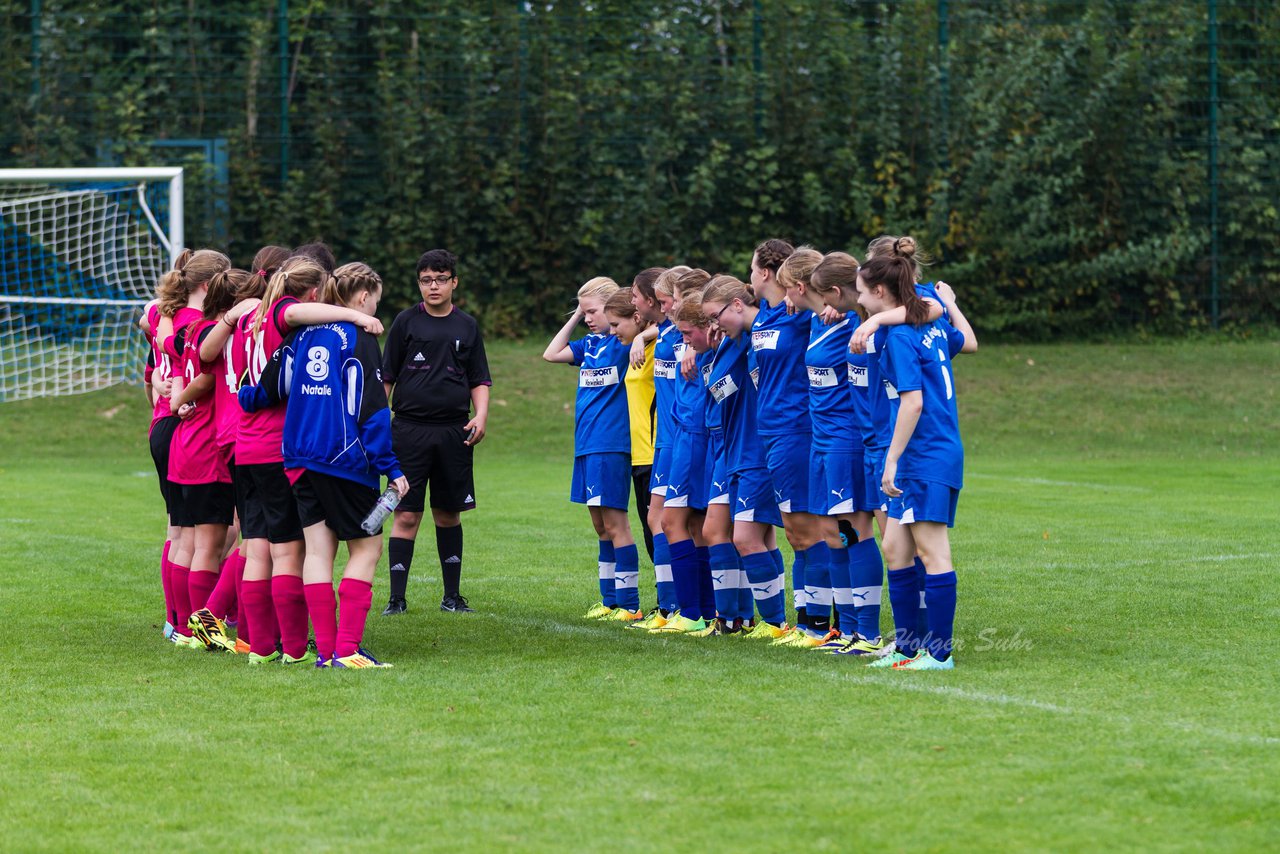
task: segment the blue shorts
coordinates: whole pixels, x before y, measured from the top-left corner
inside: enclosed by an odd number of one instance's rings
[[[887,511],[888,507],[888,499],[882,488],[882,483],[887,449],[864,452],[864,472],[866,480],[867,498],[869,503],[875,502],[874,510]]]
[[[810,512],[811,507],[809,482],[810,478],[809,461],[812,438],[811,433],[788,433],[788,434],[760,437],[764,445],[766,465],[771,477],[775,496],[780,512],[785,513]]]
[[[676,508],[687,507],[696,510],[705,510],[707,497],[706,487],[708,462],[708,437],[704,434],[689,432],[680,428],[672,451],[664,506]]]
[[[941,483],[905,479],[898,477],[894,484],[903,492],[899,497],[889,499],[888,516],[905,526],[917,522],[929,522],[945,524],[949,528],[954,526],[959,490]]]
[[[859,475],[861,467],[858,457],[862,455],[846,452],[813,450],[810,459],[810,487],[809,491],[811,512],[821,515],[836,515],[853,513],[857,510],[854,471],[854,463],[858,462]]]
[[[858,500],[862,502],[857,509],[869,512],[886,509],[884,496],[881,487],[885,454],[885,449],[864,451],[861,457],[861,476],[862,486]]]
[[[709,434],[708,443],[709,476],[706,481],[707,493],[707,505],[730,504],[729,492],[730,484],[726,469],[725,451],[723,439],[723,432],[714,431]]]
[[[768,470],[763,468],[749,468],[729,476],[730,484],[730,503],[734,522],[752,522],[781,527],[782,523],[781,516],[774,494],[772,480]]]
[[[670,466],[674,449],[669,447],[655,448],[651,470],[649,485],[650,493],[665,497],[669,481]]]
[[[625,453],[598,453],[576,456],[574,460],[570,499],[573,503],[627,510],[632,487],[630,455]]]

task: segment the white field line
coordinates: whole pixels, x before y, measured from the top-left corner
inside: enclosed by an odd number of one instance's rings
[[[1205,727],[1194,723],[1172,719],[1144,718],[1138,721],[1128,715],[1063,705],[1014,695],[976,690],[924,681],[935,678],[932,674],[864,673],[859,665],[847,669],[848,661],[833,661],[831,670],[817,671],[820,678],[830,682],[869,684],[906,692],[924,694],[966,701],[984,705],[997,705],[1031,709],[1063,717],[1098,718],[1119,725],[1140,726],[1146,729],[1157,726],[1218,740],[1268,747],[1280,747],[1280,738]],[[598,629],[589,623],[582,625],[563,623],[555,620],[493,614],[483,614],[489,618],[564,634],[599,637],[608,626],[601,624]],[[688,644],[687,653],[714,654],[719,643],[696,643],[691,639],[668,637],[664,641]],[[763,666],[773,670],[797,671],[793,661],[780,660],[755,661],[752,666]],[[793,650],[778,650],[784,655],[797,657],[804,654]],[[755,642],[729,640],[735,645]]]
[[[978,473],[966,473],[966,478],[974,478],[1041,486],[1062,487],[1138,493],[1152,493],[1150,488],[1138,486],[1057,480],[1031,477],[1012,477],[999,475]]]

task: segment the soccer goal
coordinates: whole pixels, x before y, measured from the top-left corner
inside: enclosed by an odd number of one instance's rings
[[[158,280],[183,248],[183,169],[175,167],[144,168],[0,169],[0,402],[91,391],[142,377],[147,347],[136,323]]]

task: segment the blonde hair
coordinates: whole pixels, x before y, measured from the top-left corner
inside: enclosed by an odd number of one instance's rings
[[[598,276],[589,280],[580,287],[577,293],[577,299],[580,301],[587,298],[597,298],[606,303],[612,295],[619,290],[619,286],[610,277]]]
[[[160,311],[163,316],[172,317],[186,304],[189,297],[197,288],[207,283],[217,274],[232,267],[229,258],[217,250],[204,249],[193,252],[189,249],[184,249],[175,263],[174,268],[163,275],[157,284],[156,294]]]
[[[322,290],[331,276],[314,261],[303,256],[294,256],[284,262],[276,273],[271,277],[260,303],[255,312],[251,333],[258,334],[266,316],[272,305],[284,296],[299,298],[312,290]]]
[[[744,305],[755,306],[757,302],[754,294],[744,283],[732,275],[724,274],[718,274],[710,279],[702,291],[701,296],[702,303],[709,302],[718,303],[723,306],[727,305],[736,299],[742,301]]]
[[[710,327],[710,320],[702,310],[702,296],[694,291],[684,298],[676,315],[676,322],[685,322],[704,329]]]
[[[214,319],[229,309],[238,301],[237,295],[252,277],[248,271],[235,268],[229,268],[214,275],[209,281],[203,304],[203,318],[207,320]]]
[[[691,271],[690,267],[683,265],[678,265],[667,269],[658,276],[653,286],[654,292],[659,292],[669,297],[676,298],[681,292],[678,286],[679,279],[685,274]]]
[[[320,292],[319,301],[330,305],[345,306],[360,292],[367,291],[373,295],[381,292],[383,285],[381,277],[368,265],[362,262],[350,262],[335,269]]]
[[[923,267],[933,264],[933,258],[919,249],[917,241],[912,236],[902,236],[882,235],[869,242],[867,249],[867,261],[880,257],[898,257],[909,261],[913,267],[915,281],[920,282],[923,277]]]
[[[856,281],[860,265],[853,256],[843,252],[832,252],[825,255],[809,276],[809,286],[819,295],[830,293],[837,286],[846,294],[856,291]]]
[[[681,294],[686,298],[692,295],[697,295],[700,304],[701,300],[701,290],[711,279],[710,274],[700,268],[696,268],[683,273],[673,284],[675,292]]]
[[[808,286],[813,272],[823,259],[822,254],[810,247],[804,246],[797,249],[783,261],[777,270],[778,283],[785,288],[792,288],[798,283]]]

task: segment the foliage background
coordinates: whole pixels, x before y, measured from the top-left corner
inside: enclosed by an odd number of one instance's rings
[[[461,256],[464,299],[492,335],[518,334],[555,325],[578,282],[600,272],[624,281],[644,266],[683,261],[744,274],[753,245],[767,236],[855,251],[881,232],[914,232],[939,259],[938,274],[957,285],[986,335],[1037,338],[1135,329],[1164,334],[1209,323],[1216,267],[1221,321],[1230,326],[1273,324],[1280,318],[1277,230],[1280,160],[1280,5],[1260,0],[814,0],[586,0],[531,3],[488,0],[227,0],[216,4],[177,0],[0,0],[0,164],[6,166],[186,163],[195,173],[188,192],[189,242],[221,246],[245,264],[260,243],[327,239],[342,259],[365,258],[391,283],[388,311],[410,303],[413,263],[424,248],[447,245]],[[155,141],[226,139],[230,179],[222,185],[200,156],[155,146]],[[1210,9],[1217,17],[1216,62],[1211,62]]]

